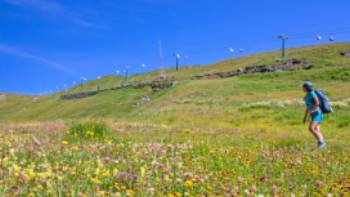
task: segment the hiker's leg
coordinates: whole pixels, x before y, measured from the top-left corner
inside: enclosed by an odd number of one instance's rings
[[[317,122],[312,121],[309,126],[309,129],[310,131],[315,137],[319,142],[323,142],[323,136],[321,132],[320,131],[320,124]]]
[[[318,123],[317,122],[315,127],[319,142],[324,142],[324,138],[322,132],[321,134],[320,124]]]
[[[309,126],[309,130],[318,141],[318,137],[316,132],[315,131],[314,124],[313,120],[312,122],[310,122]]]

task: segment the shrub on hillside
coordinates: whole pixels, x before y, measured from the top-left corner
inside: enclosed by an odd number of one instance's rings
[[[84,139],[100,140],[104,140],[109,132],[109,128],[108,127],[104,122],[89,121],[87,122],[83,122],[73,123],[70,128],[69,131],[69,136],[79,140]]]

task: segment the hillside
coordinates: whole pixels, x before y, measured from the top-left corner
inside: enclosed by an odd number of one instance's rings
[[[231,59],[205,66],[181,67],[180,72],[176,73],[173,68],[167,70],[169,77],[176,80],[175,87],[155,93],[148,87],[138,89],[126,88],[113,91],[106,91],[87,98],[71,100],[61,100],[60,97],[63,93],[35,98],[30,96],[8,95],[0,103],[0,120],[7,122],[17,121],[71,119],[87,118],[92,117],[96,118],[140,120],[151,120],[163,124],[175,125],[180,122],[185,125],[219,126],[225,128],[235,127],[254,128],[258,127],[262,129],[274,126],[279,129],[287,129],[284,125],[288,125],[288,129],[299,128],[300,116],[303,107],[299,101],[303,95],[300,89],[300,84],[307,79],[313,81],[317,87],[326,91],[337,105],[341,106],[337,111],[337,115],[332,117],[332,127],[336,128],[349,125],[350,117],[349,113],[350,83],[350,57],[340,56],[341,52],[350,51],[350,43],[340,43],[336,44],[287,49],[288,56],[286,60],[281,60],[279,51],[257,54]],[[192,76],[236,70],[250,66],[279,64],[292,59],[305,60],[313,69],[260,74],[260,73],[222,79],[190,80]],[[116,87],[120,85],[123,77],[107,76],[95,81],[90,81],[83,85],[70,89],[68,93],[74,93],[95,90],[98,85],[101,89]],[[131,76],[127,83],[149,82],[159,77],[159,71]],[[145,94],[150,100],[144,99]]]
[[[348,196],[350,189],[349,143],[350,109],[350,58],[339,53],[350,50],[350,42],[330,45],[289,49],[287,59],[281,60],[278,52],[264,53],[228,60],[205,66],[191,67],[182,67],[179,73],[168,70],[171,79],[175,80],[174,86],[156,92],[152,91],[154,82],[148,85],[160,75],[158,71],[132,76],[126,85],[121,87],[122,77],[108,76],[54,95],[35,97],[0,93],[0,148],[2,155],[0,159],[0,189],[0,196],[219,196]],[[307,80],[313,81],[316,87],[325,91],[330,96],[335,112],[327,116],[321,128],[328,146],[316,150],[316,142],[301,120],[305,109],[302,99],[301,83]],[[86,98],[62,97],[69,95],[80,95],[83,91]],[[149,84],[135,87],[129,84]]]

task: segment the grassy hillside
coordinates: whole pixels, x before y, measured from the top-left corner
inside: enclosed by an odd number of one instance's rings
[[[65,93],[39,97],[15,95],[0,95],[0,127],[0,196],[220,196],[349,196],[350,190],[349,142],[350,110],[350,57],[339,56],[340,51],[350,51],[350,43],[336,44],[292,49],[288,49],[288,58],[303,59],[314,66],[311,70],[288,71],[260,74],[253,74],[223,79],[193,80],[189,79],[195,75],[233,70],[247,66],[280,63],[279,52],[264,53],[229,60],[206,66],[190,67],[182,67],[179,73],[168,70],[169,75],[177,81],[174,87],[155,93],[149,88],[136,89],[130,88],[102,92],[94,96],[73,100],[61,100],[60,96]],[[328,146],[323,149],[316,149],[316,141],[301,122],[304,110],[301,87],[302,81],[312,80],[316,87],[325,91],[330,96],[335,112],[326,116],[322,129]],[[108,76],[71,89],[68,93],[95,90],[98,85],[102,88],[110,88],[120,85],[121,77]],[[158,77],[159,71],[132,76],[129,82],[148,82]],[[143,99],[146,94],[150,97],[149,102]]]
[[[116,118],[121,119],[125,118],[138,120],[150,119],[169,124],[174,124],[178,122],[190,124],[201,124],[206,121],[206,126],[215,126],[219,125],[224,127],[241,126],[243,121],[245,127],[249,127],[245,120],[254,119],[253,125],[269,122],[269,124],[279,124],[280,129],[284,123],[296,123],[296,119],[303,107],[299,105],[292,104],[282,107],[273,105],[260,107],[254,107],[261,102],[286,102],[302,98],[303,94],[300,90],[300,84],[307,79],[313,81],[317,87],[327,91],[332,100],[342,102],[347,106],[346,99],[350,98],[350,94],[348,90],[350,86],[350,58],[341,56],[340,52],[350,50],[350,43],[341,43],[337,44],[288,49],[288,59],[295,58],[305,60],[314,66],[312,70],[261,74],[252,74],[244,76],[224,79],[190,81],[191,76],[216,72],[229,71],[244,67],[264,64],[269,65],[284,61],[279,58],[279,51],[257,54],[228,60],[205,66],[181,67],[181,72],[177,73],[172,69],[167,70],[168,75],[177,81],[175,87],[158,93],[152,93],[151,88],[135,89],[126,89],[104,92],[88,98],[64,101],[59,98],[62,93],[35,98],[27,96],[7,95],[6,100],[0,102],[0,120],[8,121],[49,120],[93,117],[98,118]],[[108,76],[73,88],[67,92],[72,93],[95,90],[98,85],[101,89],[119,86],[123,77]],[[131,76],[128,83],[139,82],[148,82],[158,77],[159,71]],[[347,116],[347,107],[341,107],[336,116]],[[148,103],[142,101],[143,95],[149,95],[151,99]],[[283,114],[286,108],[290,112]],[[339,122],[334,124],[348,124]],[[276,123],[278,119],[283,121]]]

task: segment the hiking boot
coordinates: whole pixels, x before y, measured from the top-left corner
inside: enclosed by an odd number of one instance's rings
[[[321,149],[326,147],[326,143],[324,142],[318,142],[318,148]]]

